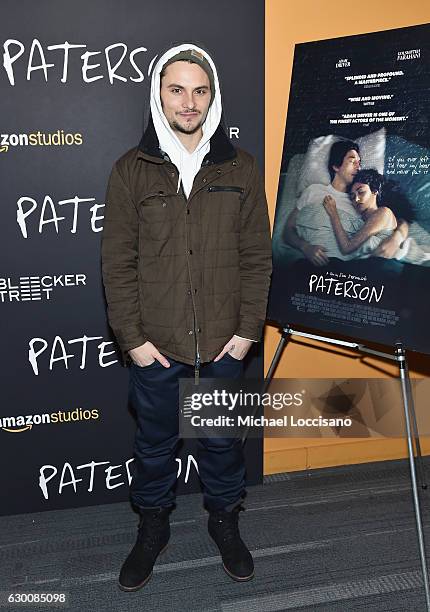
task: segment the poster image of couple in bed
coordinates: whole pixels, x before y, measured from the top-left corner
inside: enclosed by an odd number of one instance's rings
[[[398,341],[408,349],[430,353],[430,329],[428,311],[430,307],[430,126],[428,110],[430,99],[430,25],[394,30],[296,45],[273,235],[273,272],[268,314],[270,319],[280,325],[299,325],[309,330],[393,346]]]

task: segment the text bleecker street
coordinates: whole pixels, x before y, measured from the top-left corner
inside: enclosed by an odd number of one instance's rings
[[[61,275],[25,276],[20,276],[17,282],[10,277],[0,278],[0,303],[11,302],[39,301],[45,299],[50,301],[52,292],[58,287],[67,287],[86,286],[86,280],[87,278],[85,274],[59,274]]]

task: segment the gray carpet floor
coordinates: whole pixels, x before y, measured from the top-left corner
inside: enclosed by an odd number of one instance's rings
[[[152,579],[144,589],[135,593],[122,593],[117,587],[118,570],[135,539],[137,517],[126,503],[0,518],[0,610],[43,612],[58,610],[86,612],[171,612],[271,612],[289,610],[327,612],[366,611],[385,612],[419,612],[425,610],[425,605],[408,466],[406,461],[387,462],[267,476],[263,485],[249,489],[245,512],[241,512],[241,531],[255,558],[256,575],[253,581],[241,584],[231,581],[223,571],[216,549],[206,532],[207,513],[201,508],[201,495],[181,496],[172,517],[172,537],[167,550],[157,562]],[[62,606],[6,603],[7,594],[17,592],[66,592],[67,602]],[[430,551],[430,490],[421,493],[421,504],[426,535]],[[425,460],[426,471],[430,476],[430,462]]]

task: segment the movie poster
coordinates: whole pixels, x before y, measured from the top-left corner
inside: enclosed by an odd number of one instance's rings
[[[277,202],[273,242],[274,267],[268,317],[282,326],[298,325],[309,330],[390,345],[401,341],[407,349],[430,353],[430,135],[429,131],[430,85],[430,28],[429,24],[393,30],[296,45]]]

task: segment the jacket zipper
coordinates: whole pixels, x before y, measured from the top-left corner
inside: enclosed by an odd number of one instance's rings
[[[208,193],[209,192],[236,192],[242,194],[244,193],[244,188],[243,188],[236,186],[211,186],[207,188]]]

